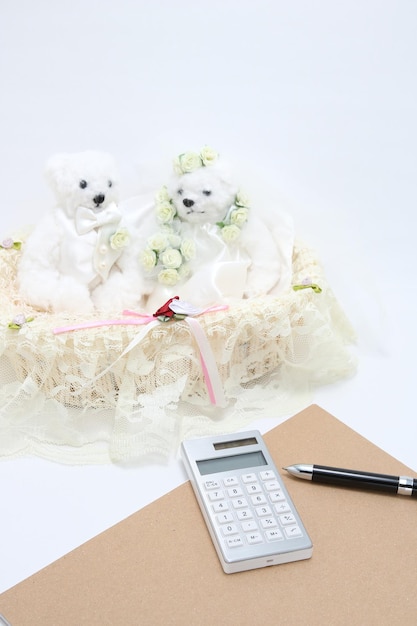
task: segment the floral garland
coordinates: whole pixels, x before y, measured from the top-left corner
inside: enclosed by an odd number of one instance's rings
[[[174,159],[173,165],[175,173],[180,176],[184,174],[189,173],[201,167],[209,166],[215,162],[219,156],[217,152],[206,145],[199,153],[189,151],[181,154]]]
[[[189,262],[196,257],[196,248],[195,243],[192,239],[180,237],[180,219],[165,185],[156,195],[156,217],[161,226],[160,230],[149,238],[146,247],[141,256],[141,262],[146,271],[151,274],[157,272],[157,278],[160,283],[171,286],[175,285],[191,273]],[[240,191],[236,196],[233,204],[222,221],[217,223],[224,241],[229,244],[236,241],[239,237],[243,226],[247,222],[249,209],[247,199]],[[184,152],[174,159],[173,165],[175,173],[180,176],[194,171],[199,168],[212,165],[218,158],[218,153],[206,145],[199,153],[193,152]]]
[[[157,276],[159,282],[163,284],[173,286],[190,274],[190,269],[189,262],[195,257],[196,251],[195,244],[192,239],[182,239],[180,235],[175,231],[172,225],[166,223],[162,225],[161,230],[150,237],[147,242],[147,247],[142,251],[141,258],[141,262],[145,270],[150,273],[159,269]]]
[[[189,262],[196,257],[196,249],[195,242],[189,238],[182,238],[179,231],[181,221],[170,197],[166,185],[158,193],[156,197],[156,217],[162,228],[149,238],[146,247],[141,256],[141,262],[146,271],[150,273],[157,271],[157,278],[160,283],[169,286],[173,286],[189,275],[191,271]],[[236,196],[233,204],[222,221],[216,223],[220,230],[223,240],[228,244],[236,241],[240,236],[242,227],[247,223],[249,211],[247,198],[239,192]]]

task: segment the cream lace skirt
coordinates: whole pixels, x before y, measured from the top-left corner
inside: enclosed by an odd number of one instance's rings
[[[29,453],[66,463],[130,462],[146,459],[161,460],[176,452],[183,437],[233,431],[261,417],[286,415],[307,405],[313,386],[332,382],[355,372],[355,362],[348,345],[355,339],[352,329],[326,281],[323,271],[314,252],[298,242],[293,253],[293,284],[301,284],[309,279],[322,288],[320,294],[308,287],[296,291],[292,289],[278,297],[268,296],[250,301],[241,300],[225,311],[209,313],[198,318],[214,355],[227,402],[225,409],[213,406],[210,402],[194,337],[186,321],[162,322],[149,330],[136,346],[134,341],[141,326],[107,326],[54,334],[54,328],[86,321],[63,314],[49,314],[34,310],[19,300],[16,285],[16,271],[21,251],[13,249],[0,249],[0,457],[8,458]],[[12,329],[10,323],[19,313],[32,320]]]

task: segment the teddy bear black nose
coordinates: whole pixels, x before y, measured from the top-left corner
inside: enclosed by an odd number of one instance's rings
[[[190,199],[186,198],[184,199],[183,200],[183,204],[188,208],[192,207],[194,205],[194,201]]]
[[[105,195],[103,194],[97,194],[93,199],[93,200],[97,206],[98,206],[103,203],[105,199]]]

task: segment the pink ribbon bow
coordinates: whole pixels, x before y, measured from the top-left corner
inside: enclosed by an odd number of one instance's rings
[[[124,319],[103,320],[87,322],[78,325],[58,327],[53,330],[54,335],[84,329],[115,325],[144,325],[142,332],[138,333],[114,363],[109,366],[91,381],[90,384],[107,373],[118,361],[140,343],[150,330],[161,323],[165,323],[171,319],[180,319],[185,321],[189,326],[199,349],[200,361],[209,397],[212,404],[222,407],[226,405],[223,387],[214,356],[207,338],[201,326],[193,316],[229,309],[227,305],[218,305],[203,309],[199,309],[188,303],[180,300],[177,296],[170,300],[153,315],[143,314],[128,310],[123,311]]]

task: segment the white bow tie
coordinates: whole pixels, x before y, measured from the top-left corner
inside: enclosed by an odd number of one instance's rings
[[[75,226],[76,230],[79,235],[85,234],[94,229],[106,225],[118,225],[121,219],[121,214],[113,202],[109,207],[101,211],[96,212],[91,209],[82,206],[77,209],[75,220]]]

